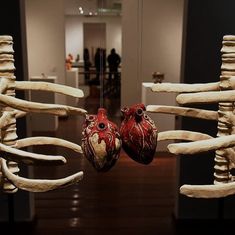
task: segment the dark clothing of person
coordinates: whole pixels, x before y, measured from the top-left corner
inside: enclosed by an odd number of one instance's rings
[[[104,49],[98,48],[95,54],[95,59],[96,75],[96,80],[100,81],[99,80],[100,76],[104,71],[105,73],[106,67],[106,53]]]
[[[84,56],[83,54],[84,63],[85,79],[85,83],[87,84],[90,79],[90,73],[89,75],[90,71],[90,68],[91,64],[90,60],[89,51],[88,49],[84,49]]]
[[[101,59],[102,57],[102,62],[103,72],[106,72],[106,50],[104,49],[102,49],[102,55]]]
[[[111,54],[108,56],[107,61],[108,59],[109,71],[109,79],[113,79],[112,78],[113,75],[115,80],[116,79],[119,77],[118,72],[118,67],[121,61],[121,59],[119,55],[114,51],[116,50],[111,50]]]

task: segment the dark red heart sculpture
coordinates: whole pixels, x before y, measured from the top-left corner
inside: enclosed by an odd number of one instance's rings
[[[157,144],[157,129],[153,121],[144,111],[146,110],[144,104],[138,104],[128,107],[124,108],[121,110],[123,114],[124,119],[121,124],[120,131],[122,142],[123,148],[128,155],[134,160],[140,163],[145,164],[149,164],[153,159],[156,150]]]
[[[101,107],[98,111],[97,115],[87,115],[84,125],[84,130],[82,133],[83,136],[82,141],[82,149],[86,158],[91,162],[94,168],[98,171],[108,171],[115,163],[119,157],[120,152],[121,148],[121,140],[119,132],[117,127],[115,124],[108,120],[106,110]]]

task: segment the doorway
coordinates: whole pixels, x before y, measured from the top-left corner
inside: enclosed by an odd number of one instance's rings
[[[104,23],[83,23],[83,32],[84,48],[86,48],[89,50],[90,54],[91,62],[94,63],[94,58],[97,48],[101,48],[106,49],[106,24]]]

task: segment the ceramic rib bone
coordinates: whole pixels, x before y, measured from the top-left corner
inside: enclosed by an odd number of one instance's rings
[[[160,83],[154,84],[151,88],[152,91],[157,92],[171,92],[180,93],[185,92],[185,93],[189,92],[214,91],[219,90],[219,82],[214,82],[216,83],[211,83],[203,84],[205,83],[199,84],[191,84],[173,83]]]
[[[182,130],[172,130],[174,131],[169,131],[159,132],[158,135],[158,141],[173,140],[182,140],[193,141],[204,140],[213,138],[212,136],[205,134],[197,132]]]
[[[166,92],[185,93],[199,92],[216,91],[220,91],[221,87],[221,82],[214,82],[210,83],[187,84],[177,83],[158,83],[151,86],[152,91],[157,92]],[[235,76],[230,76],[222,85],[222,86],[227,87],[229,86],[235,89]]]
[[[189,197],[200,198],[219,198],[224,197],[235,194],[235,182],[229,182],[225,184],[225,183],[206,185],[184,185],[180,187],[180,193]]]
[[[183,107],[170,106],[158,105],[148,105],[146,109],[148,112],[157,113],[173,114],[174,115],[184,116],[196,118],[211,120],[218,120],[218,112],[214,111],[200,109]]]
[[[182,143],[172,144],[168,145],[168,148],[171,153],[178,154],[194,154],[202,152],[206,152],[209,151],[223,148],[227,148],[235,146],[235,134],[233,135],[223,136],[210,139],[206,140],[197,141],[189,143]]]
[[[80,146],[69,141],[64,140],[59,138],[49,137],[28,137],[30,138],[21,139],[16,141],[16,145],[13,147],[18,148],[22,148],[31,146],[36,145],[51,145],[63,147],[67,148],[79,153],[83,153],[81,148]]]
[[[84,97],[84,92],[80,89],[71,87],[64,85],[57,84],[46,82],[34,81],[36,82],[28,81],[15,81],[15,77],[14,76],[8,77],[10,76],[0,76],[1,77],[0,86],[0,93],[2,94],[7,91],[6,90],[10,89],[21,90],[37,90],[50,92],[59,93],[61,94],[78,98]]]
[[[176,101],[180,104],[184,105],[187,104],[205,103],[209,103],[228,102],[234,102],[235,100],[235,90],[225,90],[227,91],[205,92],[201,92],[189,94],[181,94],[176,97]]]
[[[66,163],[66,159],[64,157],[60,156],[47,155],[32,153],[14,148],[0,143],[0,150],[3,154],[2,153],[2,158],[9,160],[12,160],[18,162],[23,162],[27,164],[36,164],[34,163],[41,164],[54,164],[59,165],[57,164],[62,164]],[[9,154],[4,154],[4,153],[8,153]]]
[[[63,105],[49,104],[34,102],[26,101],[19,99],[0,94],[0,103],[25,112],[45,113],[50,114],[61,116],[74,115],[82,115],[84,116],[87,112],[86,110],[79,108],[77,108],[70,106]]]
[[[8,168],[7,165],[6,160],[2,159],[1,159],[1,168],[4,175],[8,180],[18,188],[24,190],[31,192],[44,192],[56,189],[65,187],[76,183],[80,181],[83,177],[83,172],[81,171],[65,178],[54,180],[34,179],[29,179],[14,175]]]

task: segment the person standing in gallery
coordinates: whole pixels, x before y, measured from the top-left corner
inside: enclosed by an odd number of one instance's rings
[[[84,67],[85,77],[84,75],[85,79],[85,84],[89,84],[88,83],[90,79],[90,68],[91,64],[90,59],[89,52],[88,48],[84,48],[83,58],[84,62]]]
[[[100,73],[102,69],[101,68],[102,64],[101,66],[101,48],[97,48],[95,55],[95,61],[96,75],[96,80],[99,81]]]
[[[102,49],[102,61],[103,71],[105,74],[106,70],[106,62],[107,58],[106,57],[106,49]]]
[[[114,75],[114,79],[118,79],[119,75],[118,77],[118,68],[121,62],[121,58],[120,57],[116,52],[114,48],[112,48],[110,53],[107,59],[109,68],[109,80],[111,80]]]
[[[95,55],[95,59],[96,75],[96,82],[100,82],[100,76],[103,76],[104,71],[105,73],[106,68],[105,61],[106,63],[105,50],[101,48],[97,48]]]

